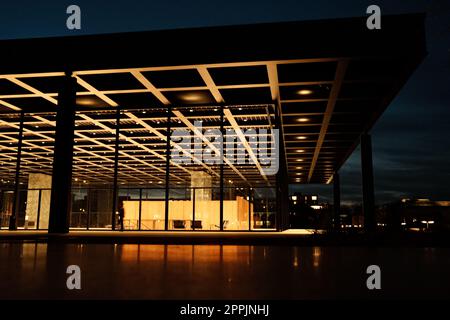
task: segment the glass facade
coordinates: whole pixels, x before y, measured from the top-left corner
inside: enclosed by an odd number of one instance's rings
[[[51,184],[51,177],[52,171],[56,112],[44,112],[42,113],[20,113],[4,114],[0,116],[1,145],[0,158],[1,165],[0,192],[0,226],[4,229],[10,228],[10,223],[14,218],[17,229],[47,229],[49,219]]]
[[[276,174],[262,174],[272,147],[258,140],[261,135],[269,137],[275,117],[273,105],[223,106],[187,106],[179,107],[129,108],[125,106],[92,110],[84,108],[76,112],[74,132],[70,226],[71,230],[102,230],[165,231],[232,231],[275,230],[277,226],[276,210],[277,204]],[[55,138],[56,113],[13,113],[0,115],[1,149],[0,227],[8,229],[11,216],[15,216],[17,229],[35,229],[44,230],[48,228],[51,196],[53,151]]]

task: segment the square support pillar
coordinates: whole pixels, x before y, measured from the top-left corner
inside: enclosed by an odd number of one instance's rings
[[[219,194],[220,200],[219,214],[220,216],[220,231],[224,231],[224,225],[223,221],[224,217],[224,150],[225,152],[224,143],[225,138],[224,123],[224,107],[225,106],[221,105],[220,110],[220,130],[222,138],[222,139],[220,147],[220,188],[220,196]]]
[[[116,112],[115,135],[114,159],[114,166],[113,189],[113,195],[112,210],[111,223],[111,227],[113,231],[116,229],[116,217],[118,209],[118,173],[119,155],[120,133],[120,125],[121,111],[120,107],[117,107]]]
[[[339,230],[340,228],[340,211],[341,201],[340,182],[340,178],[339,173],[335,172],[333,176],[333,229],[335,230]]]
[[[376,228],[375,210],[374,203],[374,189],[373,170],[372,155],[371,136],[365,133],[361,135],[361,158],[362,176],[363,202],[364,224],[364,228],[366,233],[374,232]]]
[[[171,125],[172,109],[169,104],[167,107],[167,116],[166,139],[166,152],[165,150],[166,157],[166,161],[165,165],[166,169],[165,178],[165,212],[164,229],[165,231],[169,230],[169,217],[170,185],[170,170],[171,148]]]
[[[17,150],[16,165],[14,193],[12,212],[9,223],[9,230],[17,230],[17,218],[19,209],[19,193],[20,177],[21,157],[23,137],[24,116],[24,112],[22,110],[20,118],[19,132]]]
[[[49,224],[49,233],[69,233],[69,227],[71,207],[72,168],[74,139],[75,117],[76,93],[76,79],[72,77],[68,72],[62,81],[61,88],[58,94],[58,105],[56,119],[55,140],[54,151],[51,198]]]

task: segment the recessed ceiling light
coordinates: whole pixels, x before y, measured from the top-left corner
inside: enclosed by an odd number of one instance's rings
[[[297,162],[303,162],[305,160],[301,159],[296,159]]]
[[[307,122],[311,119],[307,118],[299,118],[298,117],[297,122]]]
[[[186,94],[182,96],[182,99],[186,101],[198,101],[202,99],[202,96],[198,94],[190,93],[191,94]]]
[[[308,89],[302,89],[300,90],[299,90],[296,92],[300,95],[309,95],[313,93],[313,91]]]
[[[306,151],[299,149],[301,150],[296,150],[297,153],[302,153]]]
[[[87,97],[77,97],[76,100],[76,104],[83,106],[94,106],[98,104],[98,101],[93,98]]]
[[[295,169],[296,169],[300,170],[304,168],[302,167],[295,167]]]
[[[304,140],[308,138],[305,136],[299,136],[297,137],[296,138],[296,139],[300,140]]]

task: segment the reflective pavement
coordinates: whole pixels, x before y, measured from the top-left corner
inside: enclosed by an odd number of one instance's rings
[[[0,242],[0,299],[190,299],[319,299],[342,298],[450,298],[450,248],[377,248],[355,247],[307,247],[236,245],[176,245],[126,244],[77,244]],[[372,264],[380,265],[382,290],[371,291],[366,288],[366,267]],[[68,290],[66,286],[66,268],[70,265],[78,265],[81,269],[82,290]]]

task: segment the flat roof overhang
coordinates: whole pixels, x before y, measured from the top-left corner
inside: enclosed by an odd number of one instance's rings
[[[55,111],[59,77],[67,70],[73,71],[79,86],[77,94],[80,109],[99,110],[113,109],[119,106],[127,108],[154,108],[159,111],[168,105],[180,107],[199,107],[197,117],[209,118],[205,106],[221,105],[250,106],[257,113],[244,111],[236,116],[239,127],[266,126],[272,116],[264,113],[268,106],[274,106],[280,113],[290,183],[329,183],[334,172],[339,169],[358,144],[360,135],[370,129],[426,55],[424,14],[382,16],[382,30],[367,30],[366,17],[316,21],[289,22],[234,26],[99,35],[0,41],[2,60],[0,64],[0,113]],[[193,94],[200,98],[193,101],[185,97]],[[49,126],[48,119],[42,118],[42,126]],[[6,139],[1,145],[11,148]],[[7,125],[1,132],[12,131]]]

